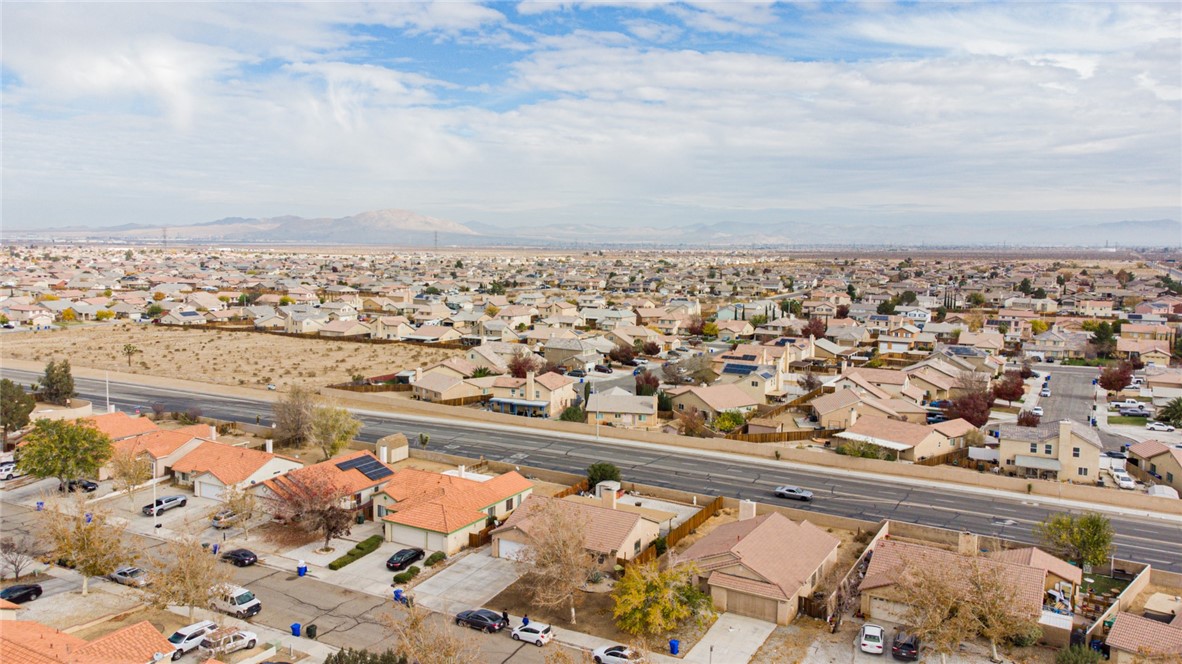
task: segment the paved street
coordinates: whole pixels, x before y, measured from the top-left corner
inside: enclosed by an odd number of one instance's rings
[[[415,439],[421,431],[431,435],[431,449],[465,456],[486,458],[581,474],[594,461],[608,461],[620,467],[625,478],[640,483],[727,496],[772,501],[771,490],[780,483],[802,486],[814,492],[816,500],[803,508],[872,521],[888,518],[1033,542],[1032,527],[1059,507],[1038,499],[971,493],[954,486],[924,486],[889,477],[866,478],[818,467],[795,467],[781,463],[738,456],[718,458],[683,450],[631,444],[619,441],[529,432],[528,428],[501,428],[455,420],[434,420],[374,412],[360,412],[365,427],[358,438],[371,441],[397,431]],[[1182,523],[1127,515],[1112,515],[1118,554],[1182,573]],[[244,421],[267,420],[271,406],[266,402],[111,382],[111,399],[126,411],[131,403],[146,408],[156,400],[181,410],[197,402],[207,416]],[[103,403],[103,381],[75,378],[80,397]],[[3,368],[3,374],[25,383],[35,379],[33,374]]]
[[[1052,377],[1050,385],[1052,396],[1048,398],[1040,398],[1037,403],[1044,408],[1043,421],[1049,421],[1067,418],[1080,422],[1087,422],[1094,409],[1096,388],[1091,381],[1099,375],[1099,369],[1092,367],[1067,367],[1051,364],[1039,364],[1034,368],[1041,373],[1050,373]],[[1124,444],[1134,442],[1129,438],[1101,430],[1097,430],[1106,450],[1119,450]]]

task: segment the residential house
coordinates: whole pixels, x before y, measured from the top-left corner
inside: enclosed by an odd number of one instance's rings
[[[613,387],[603,392],[595,392],[590,395],[585,410],[587,424],[592,423],[631,429],[656,429],[662,425],[657,412],[657,395],[641,396],[634,395],[619,387]]]
[[[439,343],[459,341],[463,334],[454,328],[440,325],[422,325],[411,334],[405,336],[404,340],[425,343]]]
[[[674,411],[683,412],[695,409],[702,413],[707,421],[712,421],[720,414],[727,411],[737,411],[744,414],[754,411],[758,405],[764,404],[764,400],[757,398],[733,383],[707,386],[688,386],[669,389],[665,392],[671,397]]]
[[[90,641],[35,621],[17,620],[5,620],[0,625],[0,655],[4,661],[13,664],[150,664],[160,661],[162,654],[174,652],[175,648],[152,623],[146,620],[121,628]]]
[[[424,401],[435,403],[480,395],[482,391],[479,387],[460,376],[443,372],[433,372],[421,375],[413,384],[412,389],[414,398]]]
[[[1005,348],[1005,340],[1003,334],[996,332],[966,332],[961,333],[957,341],[957,345],[969,346],[977,349],[990,355],[1000,355]]]
[[[304,467],[300,461],[269,452],[210,441],[202,441],[199,445],[184,455],[171,466],[179,485],[193,487],[194,496],[215,500],[223,500],[226,489],[247,490],[277,476]]]
[[[595,505],[534,495],[530,495],[521,506],[514,510],[504,524],[492,531],[492,556],[519,560],[531,544],[531,533],[536,526],[535,517],[538,511],[556,504],[559,509],[571,510],[577,519],[584,522],[584,548],[602,570],[613,569],[619,560],[632,560],[659,536],[659,525],[637,513],[615,509],[612,500],[618,497],[616,491],[609,491],[604,495],[608,503]]]
[[[355,337],[365,337],[371,334],[371,328],[367,325],[358,321],[354,318],[338,318],[322,326],[318,331],[320,336],[328,338]]]
[[[1182,444],[1168,444],[1154,440],[1147,440],[1132,445],[1127,449],[1128,457],[1126,467],[1132,474],[1142,481],[1168,485],[1182,495]]]
[[[786,625],[796,616],[800,598],[809,596],[825,576],[836,564],[840,540],[807,521],[795,522],[776,512],[755,516],[755,504],[744,500],[740,505],[740,520],[717,527],[676,557],[676,562],[695,562],[699,571],[697,581],[711,596],[715,609]]]
[[[745,320],[721,320],[716,323],[718,330],[718,338],[723,341],[733,341],[739,339],[750,339],[754,334],[755,330],[749,322]]]
[[[146,417],[132,417],[125,413],[118,411],[86,418],[83,422],[90,424],[106,435],[113,441],[118,441],[142,434],[159,430],[158,426],[150,419]],[[209,431],[208,426],[204,431]]]
[[[855,424],[859,415],[858,405],[862,402],[862,396],[857,390],[849,388],[843,388],[816,398],[807,404],[817,419],[818,425],[825,429],[844,429]]]
[[[576,396],[574,386],[577,381],[573,378],[551,372],[536,376],[534,372],[528,372],[525,378],[521,379],[508,376],[497,376],[493,383],[492,397],[488,402],[488,408],[492,411],[529,417],[556,418],[567,408],[573,404]]]
[[[1100,300],[1084,299],[1076,302],[1075,307],[1076,313],[1086,317],[1112,318],[1117,314],[1114,310],[1112,301],[1106,300]]]
[[[1048,360],[1078,359],[1083,357],[1087,349],[1091,336],[1088,332],[1076,332],[1059,329],[1052,329],[1043,333],[1035,335],[1029,343],[1025,344],[1023,350],[1027,357]]]
[[[171,430],[152,430],[113,442],[114,452],[128,454],[135,456],[146,455],[152,466],[152,478],[161,477],[167,474],[173,465],[191,451],[213,436],[213,427],[202,424]],[[112,469],[109,462],[100,472],[100,478],[110,477]]]
[[[1168,342],[1164,340],[1137,338],[1127,338],[1122,336],[1116,340],[1116,356],[1137,360],[1146,365],[1152,364],[1158,366],[1168,366],[1171,359],[1170,347]]]
[[[370,332],[371,338],[377,339],[394,340],[402,340],[415,333],[415,329],[410,324],[408,319],[403,316],[379,316],[370,323]]]
[[[837,439],[869,443],[882,448],[896,455],[899,460],[913,462],[947,454],[952,450],[947,437],[931,426],[896,420],[876,415],[863,415],[844,431],[836,435]]]
[[[490,524],[503,520],[532,494],[533,483],[514,471],[493,477],[469,473],[461,466],[457,475],[444,474],[415,469],[405,469],[395,472],[383,490],[374,496],[374,519],[382,523],[385,540],[405,546],[421,548],[453,555],[468,544],[468,535],[478,533]]]
[[[345,455],[336,457],[265,480],[262,484],[264,493],[281,500],[293,495],[299,495],[302,483],[323,481],[331,485],[339,496],[341,506],[347,509],[360,510],[371,513],[368,509],[374,495],[385,487],[394,470],[369,451],[358,451]]]
[[[1110,661],[1114,664],[1141,664],[1147,662],[1175,662],[1182,661],[1182,612],[1177,613],[1167,621],[1164,617],[1160,620],[1120,610],[1116,615],[1105,641],[1110,651]]]
[[[1089,426],[1067,419],[1041,423],[1036,427],[1023,427],[1009,422],[998,425],[1000,465],[1004,471],[1026,477],[1054,480],[1062,480],[1094,484],[1099,477],[1099,458],[1104,448],[1096,432]]]
[[[161,325],[184,326],[205,324],[207,322],[205,316],[201,313],[194,310],[181,309],[177,308],[165,314],[158,319]]]

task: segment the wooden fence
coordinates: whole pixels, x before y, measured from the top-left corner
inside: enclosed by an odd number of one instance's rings
[[[468,545],[470,548],[474,548],[482,546],[491,542],[491,535],[492,527],[487,527],[476,533],[469,533],[469,540]]]
[[[588,490],[588,481],[585,479],[556,493],[553,497],[559,499]]]
[[[328,388],[361,393],[396,392],[405,392],[413,390],[413,386],[409,384],[403,384],[389,383],[374,385],[359,385],[347,383],[331,385]]]
[[[817,429],[815,430],[808,430],[751,434],[733,433],[726,435],[726,439],[748,442],[761,443],[801,441],[816,438],[828,438],[844,430],[842,429]]]
[[[492,394],[487,394],[485,395],[477,395],[437,401],[432,403],[448,406],[462,406],[474,403],[479,403],[486,402],[492,399]]]
[[[229,325],[225,323],[206,324],[176,325],[159,325],[163,329],[175,329],[179,330],[190,329],[224,332],[241,332],[272,335],[293,338],[309,339],[323,341],[339,341],[353,343],[384,345],[404,345],[448,349],[468,349],[467,345],[460,341],[428,342],[419,342],[400,339],[377,339],[361,336],[343,336],[335,337],[322,335],[314,333],[289,333],[279,330],[261,329],[250,326]]]
[[[950,451],[946,454],[927,458],[914,462],[918,465],[925,466],[956,465],[966,467],[971,461],[969,457],[969,447],[964,447]]]
[[[666,550],[670,549],[677,543],[693,532],[709,519],[716,515],[724,506],[724,498],[718,495],[708,504],[704,506],[689,519],[677,527],[672,529],[665,537]],[[626,567],[630,565],[641,564],[655,560],[659,557],[655,541],[632,559],[617,558],[617,566]]]

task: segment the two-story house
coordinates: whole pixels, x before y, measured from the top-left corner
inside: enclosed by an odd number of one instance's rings
[[[998,425],[1000,463],[1003,470],[1024,477],[1053,480],[1067,480],[1075,482],[1094,484],[1099,476],[1099,459],[1104,447],[1096,432],[1084,424],[1067,419],[1043,423],[1036,427],[1025,427],[1010,423]]]

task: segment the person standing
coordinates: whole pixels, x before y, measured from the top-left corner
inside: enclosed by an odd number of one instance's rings
[[[508,611],[502,611],[502,612],[501,616],[505,624],[506,628],[509,627],[509,616],[507,612]]]
[[[527,614],[523,616],[522,625],[523,627],[528,626],[528,625],[530,621],[528,615],[529,614]]]

